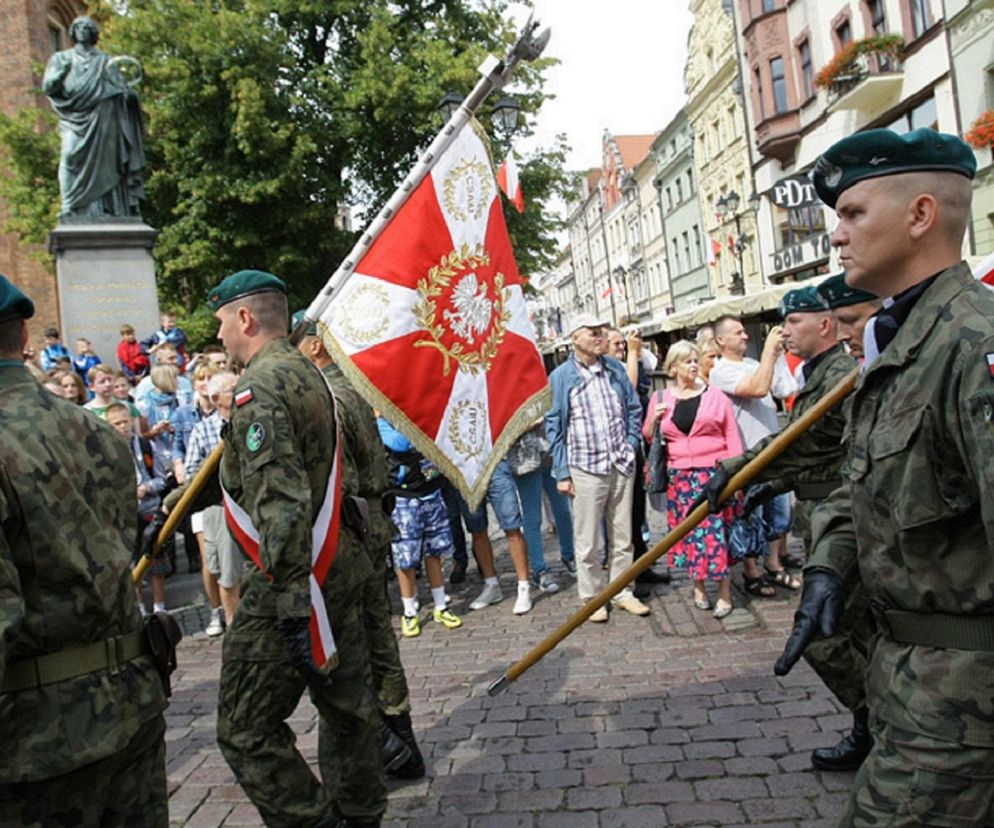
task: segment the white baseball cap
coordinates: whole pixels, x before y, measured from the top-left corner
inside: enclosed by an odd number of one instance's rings
[[[573,317],[572,323],[568,333],[571,334],[581,328],[590,328],[607,327],[610,323],[597,317],[593,314],[589,313],[581,313]]]

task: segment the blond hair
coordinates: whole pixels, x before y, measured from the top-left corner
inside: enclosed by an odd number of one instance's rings
[[[675,377],[675,365],[686,361],[694,355],[699,355],[699,348],[693,343],[685,340],[681,340],[671,345],[667,351],[663,366],[663,370],[666,375],[670,377]]]
[[[158,390],[165,393],[176,393],[178,386],[178,380],[179,372],[177,367],[173,365],[157,364],[151,368],[150,374],[153,386]]]

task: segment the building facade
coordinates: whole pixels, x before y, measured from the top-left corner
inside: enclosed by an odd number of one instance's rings
[[[868,128],[887,127],[903,133],[922,126],[959,134],[941,0],[845,0],[833,4],[812,0],[735,0],[734,8],[748,93],[746,97],[757,189],[761,195],[759,221],[764,273],[773,284],[808,278],[837,269],[829,242],[835,214],[820,205],[806,176],[821,153],[840,138]],[[842,58],[856,50],[863,52],[847,61]]]
[[[40,96],[41,77],[33,72],[33,67],[45,64],[52,53],[72,46],[66,31],[75,17],[86,13],[85,3],[75,0],[38,0],[34,2],[0,3],[0,28],[4,33],[4,49],[0,58],[0,76],[4,77],[0,89],[0,112],[9,115],[29,107],[48,106],[47,100]],[[0,231],[0,271],[32,297],[36,307],[36,314],[31,324],[32,342],[41,344],[44,327],[59,325],[58,297],[55,277],[39,258],[40,250],[21,241],[17,234]],[[6,207],[0,201],[0,227],[6,219]]]
[[[952,65],[957,111],[961,131],[966,133],[982,114],[994,112],[994,0],[944,0],[947,19],[947,34]],[[973,209],[969,240],[969,252],[977,256],[983,256],[994,250],[994,166],[991,147],[974,149],[978,163],[978,173],[974,182]]]
[[[671,297],[671,312],[679,312],[698,305],[712,297],[709,281],[709,264],[714,258],[714,249],[707,237],[701,211],[693,162],[693,143],[685,108],[681,110],[660,133],[652,147],[652,154],[656,175],[653,181],[662,233],[667,247],[668,287]]]
[[[755,216],[749,207],[754,190],[750,152],[743,102],[735,28],[728,0],[690,0],[694,21],[690,34],[688,59],[684,77],[687,100],[686,108],[688,127],[693,137],[693,161],[706,237],[704,242],[715,254],[715,265],[708,268],[711,295],[716,298],[760,291],[765,287],[761,271]]]

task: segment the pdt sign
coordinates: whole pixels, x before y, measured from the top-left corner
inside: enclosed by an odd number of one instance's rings
[[[819,201],[813,184],[806,175],[796,175],[781,179],[768,191],[767,195],[774,204],[784,209],[791,210],[815,204]]]

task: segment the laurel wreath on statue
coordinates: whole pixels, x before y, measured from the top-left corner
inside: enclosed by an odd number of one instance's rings
[[[495,273],[491,331],[477,349],[468,350],[462,342],[456,342],[448,349],[441,341],[446,332],[446,327],[437,320],[438,307],[436,299],[447,289],[458,274],[490,264],[490,256],[480,244],[471,249],[468,244],[463,244],[459,249],[443,255],[438,265],[429,269],[427,277],[417,280],[417,291],[421,299],[414,306],[412,311],[417,325],[431,336],[431,341],[421,340],[414,343],[414,347],[431,347],[437,349],[444,357],[443,376],[449,376],[453,359],[458,364],[458,368],[475,375],[481,371],[488,372],[504,338],[506,329],[511,316],[510,311],[506,309],[505,277],[502,273]]]

